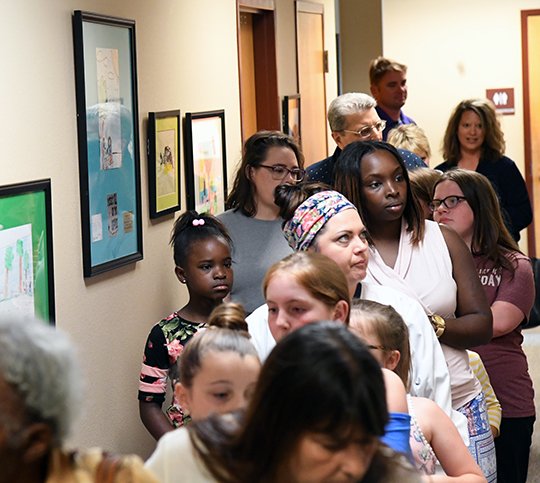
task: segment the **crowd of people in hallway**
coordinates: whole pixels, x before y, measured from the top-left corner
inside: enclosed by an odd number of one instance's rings
[[[170,240],[176,277],[189,293],[186,305],[151,326],[144,348],[138,395],[140,419],[157,444],[146,463],[136,456],[114,456],[99,449],[68,451],[63,446],[82,396],[77,362],[67,336],[35,320],[0,320],[0,482],[275,482],[317,483],[334,482],[526,482],[535,413],[533,388],[522,343],[521,327],[526,323],[536,295],[531,264],[516,242],[533,217],[525,182],[514,162],[505,155],[505,140],[493,106],[483,99],[461,101],[450,116],[443,146],[444,163],[432,169],[432,150],[424,130],[402,111],[407,98],[407,66],[383,57],[373,60],[369,68],[371,93],[344,93],[329,103],[328,122],[336,148],[326,160],[304,159],[301,148],[285,133],[261,130],[246,140],[224,214],[184,212],[175,220]]]

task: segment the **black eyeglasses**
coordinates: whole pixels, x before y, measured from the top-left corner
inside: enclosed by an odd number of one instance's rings
[[[371,134],[373,130],[380,132],[384,130],[386,126],[386,120],[381,120],[371,125],[366,125],[357,131],[347,130],[344,129],[343,132],[346,132],[354,134],[358,136],[362,139],[368,138]]]
[[[267,169],[271,171],[272,179],[281,181],[290,175],[294,182],[299,182],[303,180],[305,176],[305,170],[298,168],[294,168],[290,169],[282,165],[277,165],[271,166],[260,164],[256,167],[261,167]]]
[[[432,212],[438,209],[443,204],[447,209],[452,209],[456,207],[459,203],[467,199],[463,196],[452,195],[447,197],[443,199],[433,199],[429,206],[429,207]]]

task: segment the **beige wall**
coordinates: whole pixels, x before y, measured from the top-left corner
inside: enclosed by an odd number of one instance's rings
[[[133,452],[147,456],[154,445],[139,421],[136,393],[143,346],[151,325],[186,302],[186,292],[174,277],[171,253],[167,243],[174,217],[151,222],[148,216],[148,185],[144,150],[146,119],[149,112],[180,108],[183,112],[225,108],[229,171],[231,175],[241,150],[235,0],[117,0],[113,2],[102,0],[26,0],[22,2],[2,2],[3,27],[0,36],[3,45],[2,72],[0,79],[3,115],[0,121],[2,136],[0,163],[1,184],[45,178],[52,178],[54,255],[57,326],[70,334],[78,348],[85,372],[87,389],[84,413],[77,425],[71,443],[82,447],[98,445],[113,451]],[[139,123],[141,130],[142,216],[145,260],[89,280],[83,280],[82,269],[75,97],[71,16],[75,8],[136,20],[139,96]],[[288,94],[294,44],[290,46],[294,0],[278,0],[278,27],[280,95]],[[327,38],[333,37],[333,0],[324,0],[327,16]],[[328,81],[329,97],[335,96],[335,75]],[[335,55],[331,55],[331,68],[335,69]]]
[[[359,92],[370,93],[369,72],[369,64],[371,60],[382,54],[382,33],[381,0],[339,0],[339,22],[341,38],[342,78],[342,92]]]

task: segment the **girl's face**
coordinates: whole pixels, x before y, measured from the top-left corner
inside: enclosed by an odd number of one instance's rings
[[[369,468],[373,457],[378,447],[378,441],[376,437],[366,435],[359,431],[356,437],[344,444],[339,441],[335,441],[334,437],[323,433],[307,433],[301,437],[291,457],[289,468],[291,480],[300,483],[325,483],[356,482],[361,480]]]
[[[210,301],[220,302],[224,297],[228,295],[232,287],[233,281],[232,260],[229,246],[224,239],[216,237],[212,237],[193,243],[186,258],[185,267],[176,267],[175,271],[180,281],[186,284],[191,298],[196,297],[206,299]]]
[[[475,111],[467,110],[462,113],[458,127],[457,136],[462,150],[473,152],[479,152],[481,149],[485,139],[485,129],[479,115]]]
[[[339,301],[335,307],[330,307],[316,298],[298,283],[294,275],[283,272],[276,272],[269,281],[266,292],[266,302],[268,306],[268,322],[270,330],[275,340],[278,341],[290,332],[310,323],[327,320],[336,320],[345,322],[348,311],[348,305],[346,301]]]
[[[254,194],[258,209],[262,207],[270,207],[273,209],[278,209],[274,202],[274,192],[276,187],[282,184],[295,182],[287,170],[281,179],[274,179],[275,175],[269,167],[282,167],[290,169],[298,168],[298,161],[293,150],[284,146],[273,146],[268,149],[266,157],[261,164],[262,166],[249,167],[248,177],[253,182],[255,190]]]
[[[366,238],[367,232],[356,209],[349,209],[341,212],[332,217],[324,226],[324,229],[317,235],[314,245],[309,249],[317,251],[335,261],[345,274],[349,285],[355,285],[365,278],[369,256],[368,245]]]
[[[446,200],[448,204],[451,201],[457,201],[457,204],[452,208],[448,208],[443,202],[433,213],[433,218],[435,222],[446,224],[455,230],[470,247],[474,229],[474,214],[468,203],[464,198],[463,192],[457,183],[449,180],[441,181],[436,187],[434,194],[434,201],[439,201]]]
[[[390,152],[383,150],[379,150],[366,155],[362,158],[360,170],[361,178],[361,198],[364,212],[369,221],[368,227],[372,224],[381,224],[386,222],[399,220],[403,214],[407,200],[407,183],[401,166]]]
[[[187,409],[193,420],[201,420],[216,412],[220,414],[243,408],[246,406],[252,395],[260,370],[260,362],[256,357],[249,355],[244,356],[232,351],[223,352],[211,351],[203,355],[202,364],[193,379],[191,387],[186,387],[179,383],[175,387],[177,397],[183,407]]]

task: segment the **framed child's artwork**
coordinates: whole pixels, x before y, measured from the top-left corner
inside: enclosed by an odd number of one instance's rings
[[[80,11],[75,11],[73,16],[78,134],[83,257],[84,277],[90,277],[142,259],[143,255],[142,244],[139,137],[135,35],[135,21]]]
[[[29,317],[34,316],[51,323],[55,320],[54,280],[52,236],[51,191],[50,179],[0,186],[0,314],[8,316]]]
[[[215,215],[225,211],[225,200],[227,193],[227,183],[224,110],[217,110],[208,112],[192,113],[187,113],[185,117],[185,132],[184,137],[187,203],[189,209],[193,209],[200,213],[205,212]]]
[[[181,206],[180,198],[181,194],[179,160],[180,162],[180,110],[163,112],[150,112],[148,123],[148,161],[149,183],[149,198],[150,217],[155,218],[172,213],[179,210]]]
[[[301,145],[300,130],[301,125],[300,108],[300,95],[292,95],[290,96],[284,96],[282,106],[283,132],[294,138],[298,145]]]

